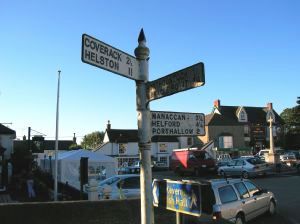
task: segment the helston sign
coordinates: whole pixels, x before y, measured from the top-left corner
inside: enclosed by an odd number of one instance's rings
[[[82,34],[82,47],[81,58],[83,62],[87,63],[100,68],[107,70],[134,80],[139,80],[138,76],[139,74],[139,69],[138,62],[135,57],[132,56],[105,43],[94,38],[86,34]]]
[[[189,113],[171,112],[155,111],[151,111],[151,122],[152,136],[158,135],[175,136],[194,136],[198,135],[202,136],[205,135],[205,128],[204,130],[205,121],[204,114],[198,113]]]

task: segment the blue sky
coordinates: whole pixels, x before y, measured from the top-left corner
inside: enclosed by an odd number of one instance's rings
[[[16,130],[18,138],[26,134],[28,126],[47,135],[48,140],[55,137],[55,130],[57,71],[61,69],[60,110],[59,135],[61,139],[71,138],[74,132],[78,137],[96,131],[105,131],[107,120],[111,120],[112,128],[127,129],[137,129],[135,82],[126,78],[81,62],[81,36],[85,33],[126,52],[133,55],[140,29],[144,28],[150,53],[150,81],[199,62],[205,63],[206,85],[151,102],[150,106],[151,110],[210,113],[215,99],[220,99],[222,105],[254,106],[264,106],[270,101],[279,114],[286,108],[295,106],[296,98],[299,94],[300,72],[300,2],[296,0],[263,0],[241,1],[235,0],[221,1],[207,0],[125,1],[60,1],[56,0],[48,1],[29,1],[0,0],[0,122],[13,122],[9,127]]]

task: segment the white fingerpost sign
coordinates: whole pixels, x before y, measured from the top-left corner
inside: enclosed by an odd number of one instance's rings
[[[82,34],[82,47],[81,58],[83,62],[92,65],[112,72],[131,79],[136,80],[140,80],[139,75],[139,67],[138,62],[136,58],[103,42],[96,39],[86,34]]]
[[[205,136],[205,115],[202,113],[191,113],[173,112],[155,111],[151,111],[151,118],[152,136],[160,135],[171,136]]]

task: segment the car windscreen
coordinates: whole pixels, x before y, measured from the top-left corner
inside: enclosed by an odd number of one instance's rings
[[[105,180],[100,182],[99,186],[108,185],[110,185],[114,183],[120,179],[119,177],[111,177]]]
[[[246,160],[248,162],[253,165],[262,164],[266,163],[260,159],[256,158],[250,158]]]

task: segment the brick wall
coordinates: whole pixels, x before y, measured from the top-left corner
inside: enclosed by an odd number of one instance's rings
[[[136,199],[130,199],[132,200],[106,201],[99,201],[93,202],[89,201],[55,202],[31,203],[0,204],[0,224],[18,224],[22,223],[35,224],[128,224],[136,224],[140,223],[140,200]],[[155,223],[176,223],[175,213],[162,208],[155,208]]]

